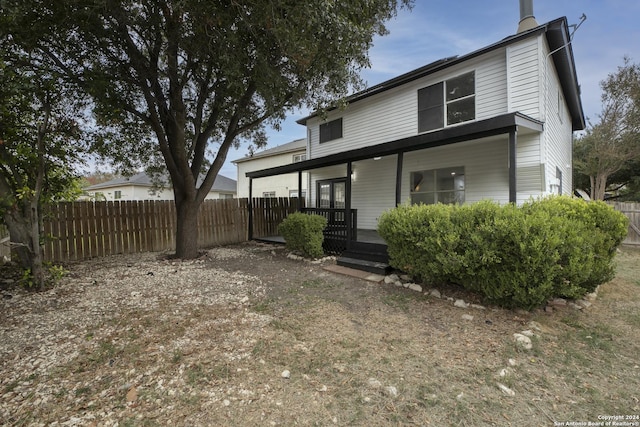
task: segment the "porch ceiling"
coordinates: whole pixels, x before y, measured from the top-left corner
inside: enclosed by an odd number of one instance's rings
[[[295,163],[246,173],[248,178],[259,178],[309,170],[382,156],[387,156],[399,153],[419,150],[497,135],[506,134],[515,129],[523,134],[530,133],[537,133],[543,131],[543,123],[520,113],[516,112],[506,114],[492,118],[397,140],[368,147],[350,150],[326,156]]]

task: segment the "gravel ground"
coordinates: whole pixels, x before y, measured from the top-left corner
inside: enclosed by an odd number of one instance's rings
[[[494,308],[455,307],[456,300],[482,304],[478,297],[455,288],[439,288],[438,297],[389,284],[370,282],[324,271],[323,265],[289,259],[283,247],[250,243],[208,250],[198,260],[175,261],[160,253],[114,256],[64,266],[69,271],[57,287],[41,293],[29,293],[7,282],[7,270],[0,269],[0,348],[0,425],[31,426],[156,426],[350,425],[367,426],[410,425],[525,426],[598,420],[598,415],[640,414],[639,311],[638,251],[624,254],[624,278],[605,285],[591,308],[578,311],[567,306],[531,313]],[[522,350],[514,340],[514,333],[531,332],[532,350]]]

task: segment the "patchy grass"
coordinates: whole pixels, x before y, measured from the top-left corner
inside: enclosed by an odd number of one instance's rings
[[[618,275],[613,281],[601,287],[594,305],[582,312],[566,307],[549,314],[543,311],[528,313],[489,307],[485,310],[456,308],[451,301],[429,297],[410,290],[330,274],[319,268],[277,257],[253,258],[251,263],[237,261],[232,269],[254,268],[264,272],[269,292],[249,305],[179,306],[180,299],[165,302],[151,311],[130,310],[104,322],[111,330],[107,336],[99,323],[77,334],[81,343],[72,361],[46,375],[19,378],[2,384],[2,393],[13,396],[36,385],[49,390],[49,399],[36,416],[25,412],[5,422],[9,425],[49,424],[66,420],[69,414],[110,413],[122,425],[140,426],[166,424],[203,426],[290,425],[318,426],[335,425],[374,426],[403,425],[438,426],[551,426],[569,422],[597,422],[599,415],[640,415],[640,251],[624,248],[618,256]],[[514,344],[513,333],[533,329],[532,350],[523,350]],[[472,302],[475,297],[453,289],[443,289],[443,293]],[[136,402],[128,402],[126,396],[133,386],[138,390]],[[514,392],[509,396],[499,388],[500,383]],[[289,379],[282,376],[284,370],[290,371]]]

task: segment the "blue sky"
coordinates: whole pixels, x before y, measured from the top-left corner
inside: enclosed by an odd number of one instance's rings
[[[372,67],[362,71],[363,79],[371,86],[441,58],[468,53],[498,41],[516,32],[519,16],[519,0],[416,0],[412,11],[402,10],[395,19],[388,23],[389,35],[375,39],[373,48],[369,52]],[[585,115],[595,121],[600,110],[600,92],[599,82],[623,63],[623,57],[627,55],[636,63],[640,62],[640,0],[533,0],[534,14],[538,23],[542,24],[563,16],[567,17],[569,24],[577,24],[581,15],[585,14],[587,19],[574,35],[573,48]],[[289,113],[280,132],[268,130],[268,149],[306,136],[305,127],[297,124],[296,120],[306,115],[308,111],[294,111]],[[236,180],[236,167],[230,162],[248,154],[247,146],[243,145],[239,150],[231,150],[220,173]]]

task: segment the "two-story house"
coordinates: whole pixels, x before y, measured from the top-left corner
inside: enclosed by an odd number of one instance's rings
[[[572,132],[584,129],[585,123],[567,19],[563,17],[541,25],[533,17],[531,0],[521,4],[521,21],[517,33],[471,53],[439,60],[350,96],[346,108],[330,110],[327,115],[313,114],[298,121],[307,128],[308,160],[296,164],[247,173],[250,179],[294,172],[309,172],[309,191],[307,205],[319,209],[338,209],[343,215],[330,214],[335,223],[343,222],[347,243],[362,239],[369,234],[361,230],[375,230],[380,213],[402,203],[471,203],[488,198],[503,203],[516,203],[550,194],[570,194],[572,186]]]
[[[246,173],[259,170],[305,161],[307,157],[307,140],[302,138],[268,149],[260,151],[231,162],[237,166],[238,198],[244,198],[249,197],[249,179]],[[252,180],[252,197],[298,197],[299,193],[298,173],[290,173]],[[306,199],[308,181],[307,174],[303,173],[302,180],[301,196]]]

